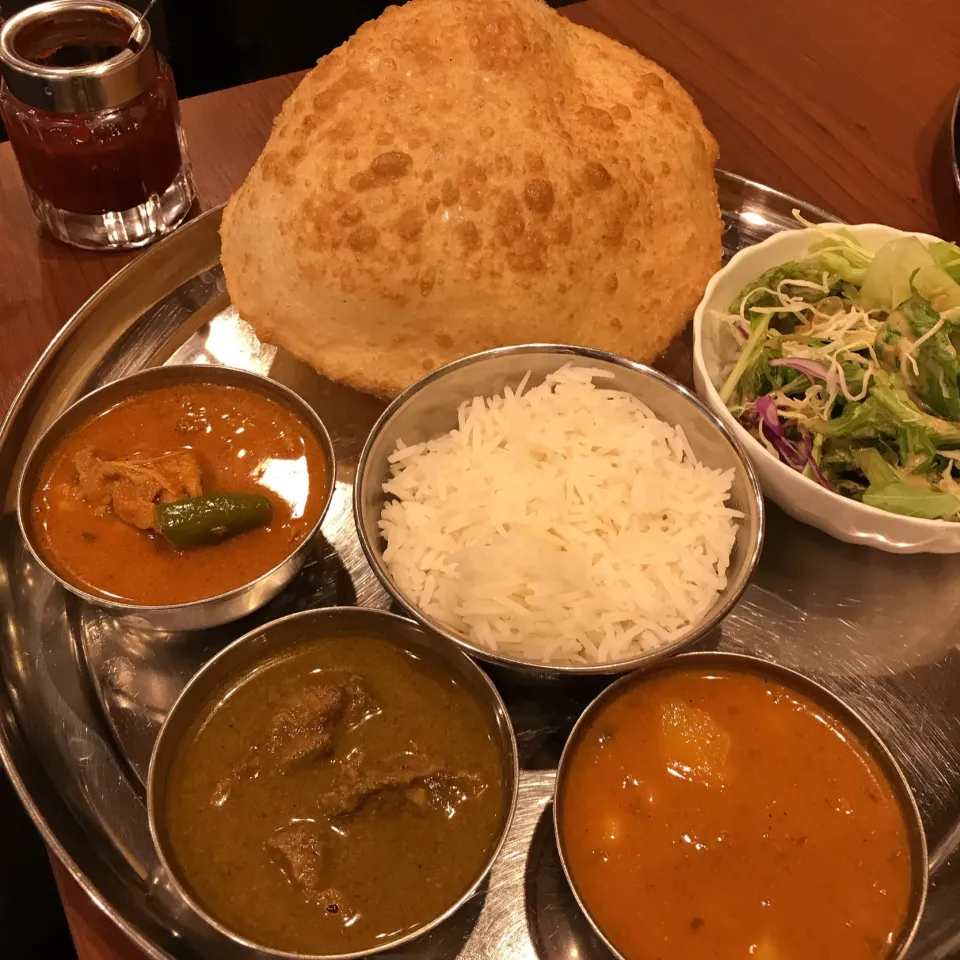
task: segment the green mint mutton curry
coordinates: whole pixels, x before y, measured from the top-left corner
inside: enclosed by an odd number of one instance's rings
[[[453,907],[481,873],[500,836],[507,806],[501,754],[491,721],[469,689],[430,657],[419,657],[381,638],[336,638],[309,640],[236,674],[218,688],[182,736],[172,759],[160,816],[177,873],[190,894],[208,914],[249,941],[276,949],[319,954],[339,954],[388,945]]]

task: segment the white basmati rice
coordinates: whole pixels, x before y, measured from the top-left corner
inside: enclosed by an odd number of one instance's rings
[[[402,592],[428,615],[493,652],[543,663],[583,663],[619,660],[668,643],[708,611],[724,586],[740,513],[726,506],[734,473],[705,467],[693,455],[680,428],[663,423],[634,396],[593,384],[611,373],[567,365],[524,394],[528,374],[516,392],[464,402],[458,410],[458,429],[425,443],[399,447],[391,457],[391,475],[383,488],[389,497],[378,523],[387,545],[382,558]]]

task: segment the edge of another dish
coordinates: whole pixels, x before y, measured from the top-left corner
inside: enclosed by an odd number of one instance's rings
[[[281,960],[355,960],[414,941],[451,917],[478,891],[500,853],[514,818],[519,794],[519,753],[513,726],[501,695],[486,673],[457,646],[434,642],[430,632],[408,618],[386,611],[362,607],[326,607],[296,612],[246,633],[222,649],[199,669],[184,687],[168,713],[153,748],[146,787],[148,820],[151,839],[163,870],[175,890],[197,915],[229,940]],[[309,954],[293,953],[249,941],[216,920],[187,891],[172,867],[158,828],[158,808],[163,807],[159,798],[180,733],[196,714],[195,707],[204,705],[203,697],[230,673],[258,659],[248,649],[259,644],[269,656],[296,645],[302,639],[317,639],[344,631],[355,633],[371,622],[378,623],[379,634],[407,649],[418,646],[427,649],[447,666],[474,680],[473,692],[481,708],[494,722],[505,775],[504,792],[506,803],[498,836],[475,879],[466,890],[444,913],[388,944],[346,954]],[[282,636],[277,643],[276,636],[292,628],[298,628],[308,636]],[[485,703],[476,691],[485,693]]]
[[[711,311],[723,310],[745,285],[772,267],[804,251],[813,238],[812,227],[779,232],[757,244],[744,248],[710,279],[693,318],[693,368],[696,393],[738,439],[756,468],[765,493],[795,519],[815,527],[844,542],[866,545],[888,552],[903,553],[960,553],[960,522],[922,519],[898,515],[852,500],[818,485],[774,457],[745,430],[721,400],[713,380],[714,371],[708,363],[704,350],[704,326]],[[877,246],[897,237],[916,236],[926,243],[939,239],[930,235],[901,230],[880,224],[857,224],[844,227],[875,241]],[[825,228],[837,228],[835,224],[825,224]]]
[[[264,605],[285,587],[302,566],[329,509],[335,487],[336,467],[333,446],[325,425],[310,405],[296,393],[274,380],[239,368],[201,364],[183,364],[151,367],[110,382],[80,397],[58,416],[31,448],[17,483],[17,517],[21,534],[33,559],[62,587],[83,600],[161,630],[171,631],[205,629],[238,619]],[[211,597],[170,605],[139,604],[106,598],[90,593],[62,576],[47,562],[37,544],[29,521],[30,503],[39,473],[48,455],[67,434],[98,412],[143,390],[174,386],[183,383],[211,383],[251,390],[285,405],[301,418],[318,440],[327,461],[328,472],[323,504],[316,522],[304,537],[280,563],[251,581]]]
[[[952,163],[953,178],[957,191],[960,192],[960,89],[958,89],[954,102],[950,120],[949,140],[950,144],[950,156]]]
[[[654,666],[651,671],[633,672],[612,683],[593,699],[579,716],[564,745],[557,771],[552,814],[554,835],[564,875],[579,908],[600,939],[618,960],[625,960],[596,922],[580,895],[568,864],[560,821],[564,786],[572,755],[584,732],[598,712],[632,684],[643,683],[658,671],[681,669],[686,665],[704,664],[737,669],[758,674],[773,674],[787,686],[799,691],[824,707],[853,731],[863,746],[878,763],[900,807],[904,820],[911,857],[911,891],[908,915],[896,944],[886,960],[902,960],[906,955],[919,929],[929,888],[929,854],[921,814],[914,795],[899,764],[882,739],[854,708],[811,677],[758,656],[724,651],[694,651],[680,654]]]

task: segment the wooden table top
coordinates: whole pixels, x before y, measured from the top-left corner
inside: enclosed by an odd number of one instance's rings
[[[707,0],[589,0],[563,9],[565,15],[627,43],[667,67],[693,95],[720,144],[722,166],[818,204],[852,222],[874,221],[960,240],[960,203],[949,170],[946,125],[960,75],[960,22],[953,5],[942,0],[815,0],[786,4],[749,0],[720,4]],[[85,254],[38,235],[8,144],[0,146],[0,327],[4,336],[0,358],[0,409],[5,409],[46,344],[84,300],[131,258],[123,254]],[[202,210],[220,203],[236,188],[261,150],[279,106],[298,78],[282,77],[184,101],[183,114]],[[142,960],[142,956],[94,905],[62,868],[58,878],[81,960]]]

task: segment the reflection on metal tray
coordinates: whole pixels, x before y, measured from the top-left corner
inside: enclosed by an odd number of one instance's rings
[[[207,656],[257,624],[305,607],[335,604],[387,605],[387,598],[362,558],[349,511],[353,477],[362,442],[383,405],[377,400],[327,381],[283,352],[260,344],[229,304],[219,266],[219,211],[212,210],[126,268],[74,317],[41,360],[11,410],[0,441],[0,468],[8,479],[0,537],[3,622],[0,734],[4,761],[35,821],[72,873],[152,958],[243,957],[251,954],[222,940],[171,893],[158,873],[147,830],[143,781],[156,732],[184,682]],[[233,365],[264,373],[293,388],[314,405],[330,430],[338,462],[335,497],[313,556],[291,587],[251,618],[204,634],[168,635],[121,629],[107,613],[69,597],[29,561],[12,515],[16,478],[30,444],[55,415],[84,391],[145,366],[174,361]],[[960,949],[960,917],[953,907],[960,892],[960,857],[949,859],[960,834],[960,658],[956,648],[960,621],[960,558],[945,556],[900,557],[833,541],[773,509],[758,574],[729,618],[703,641],[703,647],[754,652],[812,675],[845,698],[873,724],[902,764],[922,810],[936,870],[925,920],[911,957],[947,958]],[[512,714],[522,755],[518,816],[488,883],[463,911],[432,934],[396,953],[411,960],[500,958],[522,960],[609,957],[579,914],[560,870],[549,818],[554,772],[566,735],[582,709],[606,680],[527,683],[508,673],[492,672]],[[792,208],[817,221],[828,215],[768,188],[720,172],[726,255],[793,224]],[[683,381],[690,377],[689,341],[682,337],[663,357],[659,366]]]

